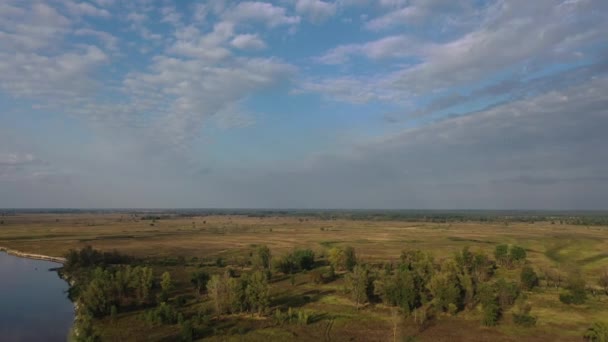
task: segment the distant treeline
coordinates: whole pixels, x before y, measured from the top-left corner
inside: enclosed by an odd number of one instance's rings
[[[142,220],[152,220],[169,219],[173,217],[184,217],[238,215],[258,218],[271,217],[286,217],[313,218],[327,220],[345,219],[358,220],[425,222],[447,223],[454,222],[523,222],[528,223],[541,222],[550,222],[554,224],[569,224],[589,226],[608,225],[608,211],[535,211],[513,210],[362,210],[305,209],[0,209],[0,216],[9,216],[19,214],[47,213],[68,214],[96,213],[100,214],[117,213],[129,214]]]

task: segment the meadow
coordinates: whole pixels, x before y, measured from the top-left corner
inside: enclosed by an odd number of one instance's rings
[[[64,257],[69,250],[91,246],[100,251],[114,251],[131,256],[152,267],[156,278],[168,271],[174,280],[169,301],[181,301],[178,308],[186,318],[202,312],[208,313],[193,338],[203,340],[233,341],[301,340],[348,341],[456,341],[514,341],[581,341],[587,328],[595,321],[608,322],[608,296],[598,284],[598,278],[608,270],[608,226],[572,224],[567,220],[558,218],[523,222],[516,220],[417,220],[384,219],[380,217],[358,219],[301,214],[295,215],[199,214],[185,215],[157,212],[84,212],[80,213],[5,213],[0,218],[0,246],[25,252]],[[527,262],[539,274],[540,286],[525,292],[537,324],[528,328],[515,324],[510,314],[516,307],[504,311],[497,326],[480,325],[483,313],[477,306],[454,313],[439,313],[422,328],[413,317],[377,300],[357,306],[345,291],[345,272],[339,271],[332,281],[315,282],[310,271],[298,272],[291,276],[274,271],[269,281],[270,301],[265,314],[241,313],[214,315],[209,295],[197,293],[190,281],[191,274],[200,268],[211,274],[220,274],[229,268],[239,274],[251,270],[251,259],[259,246],[266,245],[275,260],[297,248],[314,250],[318,270],[328,271],[328,252],[335,247],[353,246],[359,264],[379,265],[398,262],[402,250],[419,250],[430,253],[439,264],[465,248],[493,257],[496,246],[502,244],[522,246],[526,250]],[[93,324],[103,340],[118,341],[174,341],[181,331],[178,324],[151,325],[140,318],[146,307],[121,310],[116,315],[95,319]],[[586,281],[588,299],[582,304],[564,304],[559,299],[562,288],[549,283],[546,275],[556,272],[565,276],[575,273]],[[272,317],[273,311],[290,309],[306,312],[311,317],[306,324],[278,324]],[[520,268],[497,268],[496,275],[515,282],[520,282]]]

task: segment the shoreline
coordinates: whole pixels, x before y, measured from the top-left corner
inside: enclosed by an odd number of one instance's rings
[[[0,246],[0,252],[5,252],[10,255],[37,260],[49,261],[58,263],[63,264],[66,262],[66,259],[62,257],[56,257],[38,254],[30,253],[23,252],[21,251]]]

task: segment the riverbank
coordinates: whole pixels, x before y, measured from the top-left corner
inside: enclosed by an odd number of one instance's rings
[[[0,252],[6,252],[7,254],[30,259],[49,261],[64,264],[66,261],[66,259],[62,257],[54,257],[50,256],[24,252],[4,247],[0,246]]]

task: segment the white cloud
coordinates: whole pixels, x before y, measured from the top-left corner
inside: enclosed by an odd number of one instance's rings
[[[118,38],[111,34],[106,32],[92,29],[85,28],[81,28],[74,31],[74,35],[79,36],[90,36],[94,37],[103,43],[106,49],[111,50],[117,50],[118,46]]]
[[[240,34],[233,38],[231,42],[231,45],[239,49],[246,50],[254,50],[265,49],[266,45],[259,37],[257,34]]]
[[[295,7],[297,13],[309,18],[312,22],[317,23],[323,22],[331,17],[336,13],[337,5],[336,3],[322,1],[320,0],[297,0]]]
[[[64,4],[69,12],[74,15],[78,16],[82,16],[101,17],[106,18],[110,17],[110,13],[107,10],[98,8],[91,4],[86,2],[75,2],[67,0],[64,3]]]
[[[256,59],[236,58],[222,62],[221,66],[211,64],[207,61],[198,59],[182,59],[166,57],[157,57],[147,73],[130,73],[125,80],[125,88],[131,96],[137,113],[154,113],[158,120],[152,123],[154,135],[160,136],[174,146],[179,147],[185,142],[197,136],[204,120],[218,114],[221,110],[261,89],[271,87],[287,77],[293,72],[293,68],[289,65],[273,59]]]
[[[424,14],[421,9],[414,7],[405,7],[388,13],[378,18],[373,19],[366,24],[366,28],[373,30],[380,30],[389,28],[395,26],[404,24],[412,21],[417,20]]]
[[[375,139],[353,138],[352,148],[342,152],[328,153],[291,165],[273,165],[270,171],[254,172],[248,177],[244,177],[245,172],[236,173],[225,182],[233,185],[234,197],[244,201],[243,206],[253,202],[262,207],[275,207],[279,204],[285,207],[378,208],[505,208],[564,209],[601,208],[597,201],[603,198],[608,190],[608,158],[603,158],[608,140],[604,127],[608,127],[608,78],[599,77],[577,86],[502,105],[466,116],[436,122]],[[247,196],[261,192],[265,194],[263,202],[255,201],[260,196]]]
[[[230,56],[230,52],[225,46],[229,40],[234,34],[234,25],[230,22],[220,22],[215,24],[212,31],[206,34],[201,33],[196,27],[190,26],[180,29],[176,33],[176,42],[170,47],[169,51],[176,54],[184,56],[200,58],[202,59],[216,61],[224,59]]]
[[[286,8],[275,6],[269,3],[246,1],[240,3],[234,7],[224,12],[224,18],[238,23],[254,22],[264,24],[269,27],[276,27],[282,25],[291,25],[298,24],[301,19],[297,16],[291,16],[287,15]]]
[[[389,36],[378,40],[360,44],[352,44],[342,45],[332,49],[322,56],[316,58],[317,61],[328,64],[339,64],[347,62],[352,55],[361,55],[371,59],[381,59],[402,57],[419,55],[421,52],[421,44],[406,36],[398,35],[400,36]]]
[[[32,51],[45,48],[52,48],[61,42],[71,24],[70,20],[48,5],[41,3],[37,3],[33,4],[28,8],[21,7],[19,2],[13,4],[9,3],[0,4],[0,50]]]
[[[181,20],[182,18],[180,12],[179,14],[175,8],[176,7],[169,6],[165,6],[160,9],[160,10],[162,17],[161,22],[166,22],[176,26],[181,24]]]
[[[449,90],[453,87],[473,86],[510,69],[513,74],[513,68],[527,68],[529,73],[547,66],[580,60],[582,56],[575,51],[585,51],[589,46],[602,40],[608,30],[608,8],[595,7],[597,15],[592,18],[587,16],[592,1],[564,2],[557,6],[551,0],[541,0],[532,2],[499,2],[484,9],[480,24],[474,29],[444,42],[423,41],[419,42],[400,36],[391,36],[367,43],[340,45],[316,59],[322,63],[337,64],[349,61],[352,56],[362,56],[375,60],[384,58],[415,57],[415,63],[394,64],[396,70],[377,74],[372,78],[364,75],[343,77],[337,76],[316,81],[323,85],[336,87],[336,91],[329,91],[323,87],[324,95],[337,93],[336,99],[346,100],[352,97],[341,94],[357,94],[360,89],[348,89],[348,83],[358,88],[361,83],[379,92],[391,95],[383,97],[394,102],[410,102],[418,96],[429,95]],[[304,86],[309,89],[320,88],[316,86]],[[378,99],[369,96],[362,99]],[[346,77],[350,82],[342,82]]]
[[[478,11],[471,0],[381,0],[378,4],[380,8],[389,9],[385,13],[367,22],[365,26],[368,30],[378,31],[413,25],[426,25],[431,27],[436,30],[447,30],[452,31],[460,25],[459,21],[463,18],[470,20],[477,17]]]
[[[88,46],[79,51],[62,53],[53,57],[49,57],[35,54],[13,53],[0,52],[0,89],[18,97],[41,99],[59,101],[77,98],[92,91],[96,83],[90,76],[90,72],[99,65],[106,62],[108,58],[100,49],[94,46]]]

